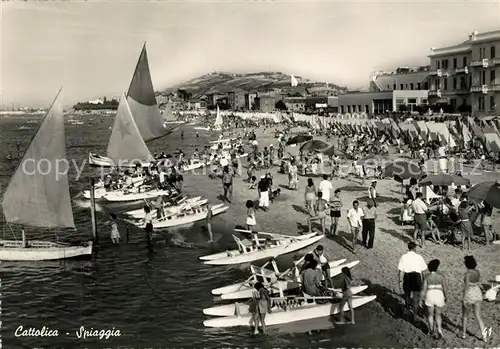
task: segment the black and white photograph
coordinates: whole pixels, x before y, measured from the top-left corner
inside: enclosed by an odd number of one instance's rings
[[[338,0],[83,0],[23,1],[3,0],[0,11],[0,349],[283,348],[500,348],[500,10],[500,0],[466,1]]]

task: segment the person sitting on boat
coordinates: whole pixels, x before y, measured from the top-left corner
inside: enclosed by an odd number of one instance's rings
[[[324,248],[322,245],[318,245],[312,254],[313,258],[317,261],[318,265],[317,267],[322,271],[325,281],[326,286],[329,287],[333,287],[331,278],[330,273],[329,261],[327,257],[325,255]]]
[[[317,269],[318,263],[316,260],[311,260],[306,267],[306,269],[301,272],[301,278],[302,288],[304,293],[310,296],[317,297],[322,295],[321,286],[323,275],[321,271]]]
[[[104,184],[103,185],[105,190],[110,190],[111,188],[112,182],[112,178],[110,174],[106,175],[106,176],[104,180]]]
[[[250,311],[252,315],[252,323],[254,327],[254,335],[257,335],[259,332],[259,322],[262,328],[262,333],[266,333],[265,317],[267,313],[271,313],[271,307],[272,307],[270,295],[268,290],[264,286],[262,282],[257,282],[254,287],[255,289],[252,295],[252,301],[250,307]]]

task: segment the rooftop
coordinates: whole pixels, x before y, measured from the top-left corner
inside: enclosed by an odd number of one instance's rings
[[[489,41],[496,40],[500,40],[500,30],[481,33],[476,31],[470,34],[469,35],[469,39],[461,43],[455,45],[439,48],[431,48],[431,54],[428,56],[429,58],[442,55],[449,54],[454,54],[470,52],[473,45]]]

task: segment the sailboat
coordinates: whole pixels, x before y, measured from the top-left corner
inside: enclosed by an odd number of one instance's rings
[[[58,171],[60,163],[66,159],[64,116],[60,90],[55,99],[41,123],[29,146],[8,185],[3,198],[2,205],[4,216],[8,224],[21,226],[22,240],[0,240],[0,260],[7,261],[31,261],[54,260],[88,256],[92,254],[92,242],[79,246],[56,242],[34,240],[27,241],[24,227],[39,229],[75,229],[67,174]]]
[[[146,48],[146,44],[144,44],[135,69],[127,94],[127,101],[132,115],[142,138],[146,142],[168,135],[178,129],[179,125],[170,125],[166,124],[158,107],[155,95],[150,72]],[[108,157],[98,155],[93,153],[89,153],[89,164],[95,166],[100,166],[109,167],[114,165]]]
[[[185,123],[185,121],[180,120],[176,119],[176,118],[173,113],[171,102],[169,101],[163,113],[163,115],[164,125],[181,124]]]
[[[120,100],[107,150],[107,155],[111,163],[121,167],[131,167],[138,163],[147,168],[154,159],[154,158],[141,136],[140,132],[133,118],[126,96],[123,94]],[[154,198],[163,195],[169,195],[170,191],[158,190],[141,191],[136,188],[133,190],[126,189],[114,191],[109,191],[102,195],[101,199],[108,201],[131,201]]]
[[[213,127],[208,126],[206,127],[194,127],[195,130],[214,131],[221,131],[222,129],[223,121],[222,116],[219,109],[219,106],[217,105],[216,119],[214,123]]]

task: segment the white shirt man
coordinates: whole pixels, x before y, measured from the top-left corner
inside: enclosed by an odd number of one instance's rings
[[[363,211],[356,203],[355,207],[351,208],[348,212],[347,217],[349,221],[351,228],[361,228],[362,226],[362,218],[364,215]]]
[[[330,201],[331,193],[333,189],[333,186],[331,182],[327,179],[328,177],[327,175],[323,175],[323,179],[320,183],[318,189],[322,194],[322,198],[326,201],[328,202]]]
[[[412,208],[415,214],[426,214],[427,210],[428,210],[427,206],[421,198],[416,198],[412,203]]]
[[[415,253],[416,245],[414,242],[409,242],[408,247],[409,251],[401,257],[398,265],[399,283],[405,294],[405,299],[406,307],[409,308],[413,307],[414,314],[418,311],[418,307],[423,280],[423,273],[427,268],[427,264],[421,255]]]

